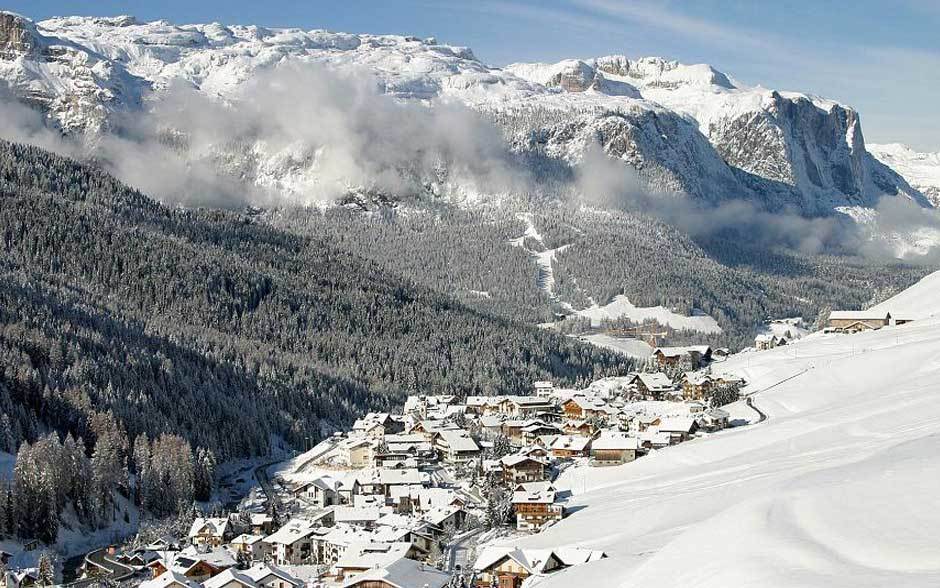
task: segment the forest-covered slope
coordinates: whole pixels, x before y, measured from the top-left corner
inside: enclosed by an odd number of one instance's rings
[[[111,410],[131,438],[144,431],[152,438],[163,432],[180,433],[196,446],[212,449],[221,459],[265,452],[274,433],[297,444],[369,408],[391,408],[409,392],[477,394],[526,391],[533,380],[549,378],[570,383],[629,368],[622,358],[543,331],[481,313],[316,238],[299,236],[253,222],[250,217],[229,212],[169,209],[128,188],[100,170],[30,147],[0,142],[0,235],[5,253],[0,262],[0,410],[9,422],[11,443],[35,439],[46,428],[74,432],[91,444],[90,415]]]

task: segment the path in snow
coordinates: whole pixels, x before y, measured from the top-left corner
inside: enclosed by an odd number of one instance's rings
[[[533,256],[538,267],[537,280],[538,287],[554,302],[560,302],[554,292],[555,279],[552,264],[555,258],[555,254],[563,251],[572,245],[568,244],[553,249],[549,249],[539,252],[528,249],[525,244],[525,238],[531,238],[544,246],[543,238],[534,225],[531,213],[523,213],[517,217],[528,225],[522,236],[508,241],[512,246],[521,247]]]

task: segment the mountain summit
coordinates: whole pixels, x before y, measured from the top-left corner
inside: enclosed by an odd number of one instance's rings
[[[477,60],[469,49],[407,36],[373,35],[212,24],[176,25],[163,21],[142,23],[128,16],[110,18],[66,17],[34,22],[5,12],[0,19],[0,79],[16,96],[43,109],[50,122],[66,133],[96,135],[110,131],[119,115],[148,108],[146,97],[181,84],[223,104],[237,103],[240,89],[261,75],[295,63],[313,63],[350,75],[372,79],[380,92],[401,102],[466,105],[495,123],[535,176],[579,164],[592,144],[636,170],[645,190],[686,194],[706,204],[744,198],[770,211],[789,210],[807,216],[826,216],[840,207],[874,207],[883,195],[900,196],[931,207],[926,197],[866,150],[859,115],[850,107],[809,95],[744,86],[706,64],[689,65],[654,57],[633,60],[621,55],[548,64],[514,64],[505,68],[490,67]],[[222,162],[239,177],[300,197],[323,180],[319,147],[300,141],[274,149],[270,140],[231,148],[232,140],[211,145],[196,156]],[[435,178],[420,174],[418,185],[434,185]]]

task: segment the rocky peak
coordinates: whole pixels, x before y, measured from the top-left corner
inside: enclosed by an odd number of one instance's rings
[[[38,34],[32,22],[25,18],[10,12],[0,12],[0,59],[10,60],[20,56],[36,54],[40,45]]]

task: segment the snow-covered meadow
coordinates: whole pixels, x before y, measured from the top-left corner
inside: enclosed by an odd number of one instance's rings
[[[753,402],[770,417],[762,424],[727,431],[662,450],[636,462],[613,468],[571,468],[558,481],[559,488],[570,490],[569,517],[547,531],[518,542],[527,547],[579,546],[605,550],[610,558],[535,580],[537,586],[759,586],[763,587],[860,586],[933,586],[940,582],[940,512],[936,507],[940,489],[940,401],[940,319],[930,318],[901,326],[853,335],[813,335],[780,349],[732,356],[721,369],[747,377]],[[935,275],[886,304],[918,299],[925,315],[940,309]]]

